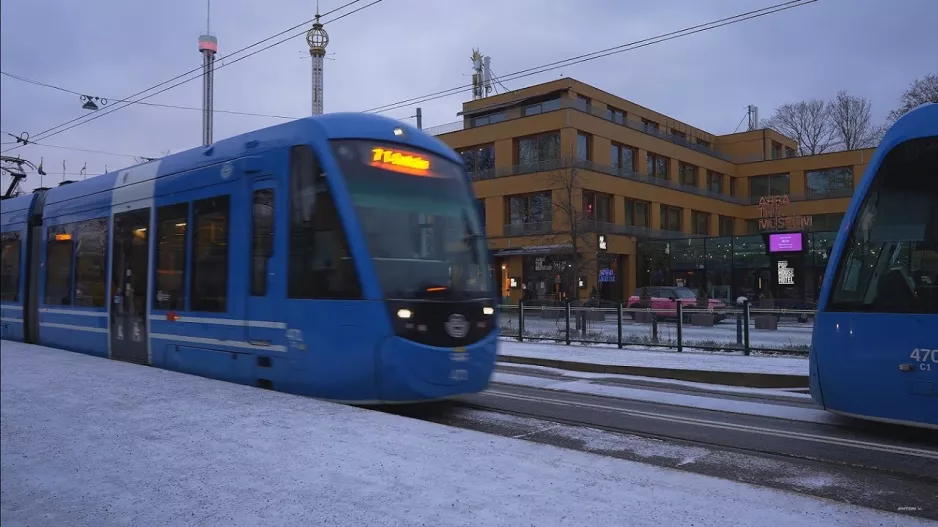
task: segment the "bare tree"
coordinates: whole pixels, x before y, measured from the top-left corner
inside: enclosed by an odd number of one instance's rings
[[[884,127],[872,125],[871,104],[867,98],[849,95],[846,91],[841,90],[828,104],[828,112],[834,132],[834,138],[838,146],[846,150],[874,147],[879,143],[885,131]]]
[[[775,130],[782,134],[795,140],[798,144],[798,151],[800,155],[808,155],[819,154],[829,150],[834,142],[835,129],[831,121],[828,106],[823,100],[817,99],[783,104],[777,108],[771,117],[764,122],[764,126]]]
[[[579,300],[578,280],[584,270],[589,269],[596,256],[595,235],[582,211],[582,191],[585,178],[580,166],[579,158],[574,150],[561,156],[556,169],[551,171],[547,176],[550,187],[558,190],[553,195],[560,198],[552,200],[553,212],[560,215],[561,225],[555,223],[549,236],[551,243],[570,246],[571,255],[565,281],[572,289],[567,291],[568,299]],[[566,227],[563,231],[556,231],[558,226]]]
[[[903,94],[900,99],[900,106],[889,114],[887,118],[890,123],[894,122],[907,112],[920,105],[927,103],[938,103],[938,74],[928,74],[924,78],[914,80],[909,87]]]

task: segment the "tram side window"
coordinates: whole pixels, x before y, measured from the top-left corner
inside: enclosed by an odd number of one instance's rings
[[[71,291],[73,264],[73,242],[71,230],[69,225],[47,228],[46,276],[45,291],[45,305],[71,305]]]
[[[72,225],[72,230],[76,242],[75,249],[75,305],[86,307],[105,307],[105,286],[107,279],[107,265],[106,254],[108,230],[108,221],[105,217],[97,219],[79,222]]]
[[[186,297],[185,280],[186,276],[187,234],[189,203],[181,203],[161,207],[157,210],[156,245],[153,308],[160,310],[185,310]]]
[[[229,234],[228,228],[229,222],[230,196],[224,195],[193,202],[192,271],[190,293],[191,311],[214,312],[226,312],[227,308]]]
[[[938,137],[933,137],[910,140],[895,147],[886,156],[878,170],[869,192],[854,222],[841,259],[829,306],[831,311],[852,311],[890,313],[938,313],[938,178],[934,178],[938,160]]]
[[[251,289],[251,296],[265,296],[267,292],[267,278],[269,262],[273,252],[274,218],[274,190],[270,188],[254,191],[253,198],[252,260]]]
[[[288,294],[290,298],[325,299],[359,299],[362,295],[359,280],[344,229],[326,180],[322,175],[315,153],[307,146],[297,146],[292,149],[290,184],[290,220],[289,289]]]
[[[19,301],[20,269],[21,246],[20,233],[16,232],[4,233],[0,239],[0,301],[15,302]]]

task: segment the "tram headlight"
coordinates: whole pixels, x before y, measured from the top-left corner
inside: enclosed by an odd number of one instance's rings
[[[483,315],[489,316],[494,315],[495,311],[494,307],[486,306],[484,307],[483,308]]]
[[[412,311],[408,309],[404,308],[397,310],[397,316],[402,319],[410,319],[413,315]]]

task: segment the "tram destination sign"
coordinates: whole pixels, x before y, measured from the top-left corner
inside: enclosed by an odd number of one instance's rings
[[[757,206],[760,212],[759,225],[759,229],[763,231],[788,230],[803,230],[812,226],[813,220],[812,216],[808,215],[793,215],[789,216],[784,214],[786,208],[791,205],[790,195],[767,196],[761,197]]]

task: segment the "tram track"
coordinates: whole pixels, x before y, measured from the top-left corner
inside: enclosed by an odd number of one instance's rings
[[[938,511],[932,497],[938,493],[938,450],[922,447],[917,440],[908,445],[896,440],[882,441],[844,437],[855,432],[849,428],[719,412],[504,384],[493,383],[488,391],[417,409],[400,408],[385,410],[398,415],[530,441],[646,463],[880,509],[938,520]]]

